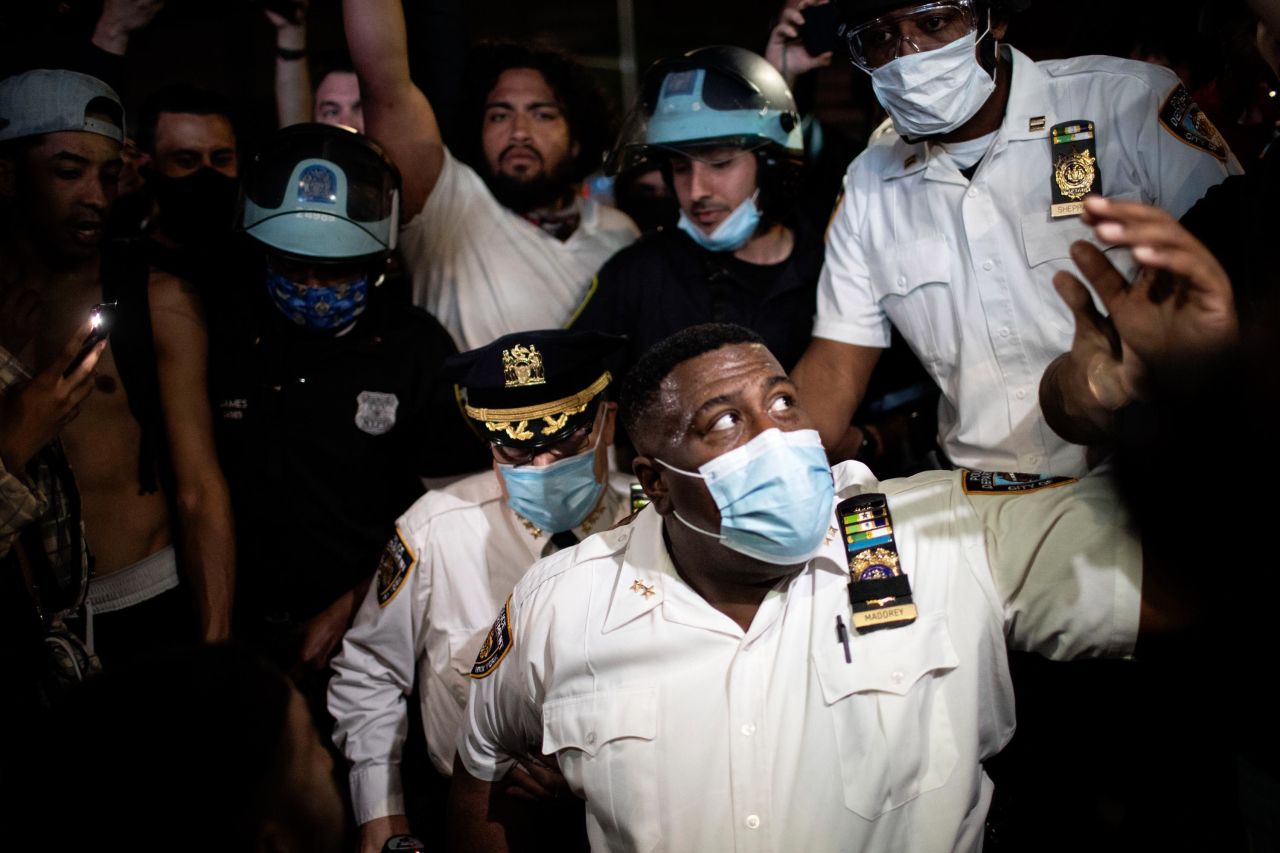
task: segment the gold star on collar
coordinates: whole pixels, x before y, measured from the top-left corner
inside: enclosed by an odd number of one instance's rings
[[[607,508],[603,497],[596,507],[577,527],[585,533],[590,533],[594,524]],[[516,516],[534,540],[538,540],[543,535],[544,531],[520,514],[516,512]]]
[[[543,531],[527,519],[517,513],[515,514],[525,528],[529,532],[533,539],[539,539],[542,535]]]
[[[829,545],[837,532],[836,528],[833,526],[829,526],[828,531],[824,539],[824,545]]]
[[[642,593],[647,600],[656,594],[654,587],[646,585],[637,579],[630,588],[631,591],[638,593]]]

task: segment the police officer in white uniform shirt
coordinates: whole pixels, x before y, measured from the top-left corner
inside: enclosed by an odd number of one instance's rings
[[[1139,631],[1157,625],[1141,598],[1143,554],[1105,477],[1050,478],[971,471],[934,472],[881,483],[858,462],[828,469],[821,443],[785,374],[755,334],[739,327],[711,325],[686,329],[651,349],[628,375],[621,394],[622,417],[639,453],[634,468],[652,503],[627,524],[535,565],[514,588],[477,659],[451,791],[451,821],[469,850],[506,850],[504,815],[492,790],[518,757],[534,750],[554,755],[571,791],[585,799],[588,836],[597,850],[954,851],[978,849],[993,788],[980,764],[1007,743],[1015,723],[1006,647],[1028,648],[1053,658],[1130,654]]]
[[[954,465],[1070,474],[1084,471],[1084,450],[1061,441],[1045,424],[1035,393],[1045,365],[1071,345],[1071,314],[1050,284],[1055,272],[1072,269],[1067,250],[1073,241],[1095,238],[1079,219],[1083,196],[1094,193],[1153,204],[1178,216],[1239,166],[1216,130],[1168,69],[1101,55],[1036,63],[999,40],[1005,32],[1004,11],[1017,0],[905,3],[898,0],[845,0],[841,31],[855,65],[870,74],[873,88],[891,118],[851,166],[829,233],[812,344],[794,374],[828,447],[845,433],[882,348],[889,346],[890,323],[897,327],[940,387],[939,444]],[[1128,276],[1137,269],[1126,250],[1107,253]]]
[[[417,682],[429,756],[436,769],[447,776],[452,770],[455,743],[473,665],[494,615],[525,570],[540,558],[607,528],[630,511],[626,477],[609,477],[607,452],[613,440],[616,404],[608,399],[612,372],[607,368],[625,343],[621,338],[590,332],[551,330],[512,334],[479,349],[453,356],[445,367],[461,386],[467,416],[490,443],[495,468],[426,494],[398,519],[376,576],[334,663],[327,705],[336,722],[335,740],[352,764],[350,787],[363,850],[380,851],[388,837],[408,831],[400,768],[409,711],[407,701]]]
[[[401,0],[344,0],[345,28],[351,56],[359,77],[367,132],[385,145],[405,178],[401,253],[413,281],[413,301],[438,317],[462,349],[476,348],[515,330],[562,327],[582,299],[595,273],[615,252],[635,241],[639,231],[623,212],[581,197],[581,179],[599,167],[608,145],[605,102],[583,67],[559,54],[518,45],[481,46],[473,49],[471,90],[461,108],[476,152],[446,149],[431,104],[411,80]]]

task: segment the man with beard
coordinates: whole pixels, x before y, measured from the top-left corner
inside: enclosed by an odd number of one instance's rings
[[[229,632],[233,558],[230,507],[225,483],[214,455],[205,377],[205,335],[198,305],[188,286],[173,276],[153,274],[137,287],[121,287],[100,245],[116,193],[124,120],[116,93],[98,79],[68,71],[37,70],[0,82],[0,189],[12,218],[0,255],[9,304],[30,306],[31,312],[4,318],[30,341],[14,352],[39,372],[60,357],[69,338],[82,331],[96,304],[119,302],[110,340],[96,367],[95,393],[82,406],[80,416],[62,430],[62,439],[79,487],[86,541],[95,558],[93,583],[85,607],[87,640],[108,667],[197,637],[185,591],[178,589],[180,563],[199,607],[200,637],[219,640]]]
[[[599,164],[610,140],[606,104],[581,67],[559,54],[512,45],[481,47],[475,55],[462,127],[474,121],[479,133],[465,164],[445,147],[430,103],[410,79],[403,12],[396,0],[344,0],[344,16],[349,48],[360,82],[367,132],[384,145],[403,174],[402,253],[413,281],[413,301],[434,313],[463,349],[473,349],[513,331],[562,326],[581,299],[593,275],[608,258],[635,239],[637,232],[629,217],[577,195],[578,183]]]

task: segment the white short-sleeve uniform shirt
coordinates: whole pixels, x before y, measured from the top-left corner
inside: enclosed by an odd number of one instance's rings
[[[635,241],[639,231],[624,213],[590,199],[580,200],[580,226],[563,242],[499,203],[477,173],[446,150],[441,173],[421,212],[400,229],[400,249],[412,281],[412,301],[432,313],[449,332],[462,351],[482,346],[506,334],[519,331],[563,327],[581,300],[598,269],[617,251]]]
[[[396,522],[396,531],[375,578],[333,663],[327,706],[335,720],[335,742],[351,762],[350,783],[357,822],[405,811],[400,774],[401,752],[408,725],[408,699],[417,682],[429,756],[439,773],[451,775],[456,740],[473,664],[496,612],[524,572],[550,548],[548,535],[523,521],[506,504],[495,472],[482,472],[424,495]],[[574,531],[580,539],[608,528],[629,512],[628,479],[616,475],[605,491],[601,506]]]
[[[1062,658],[1131,652],[1139,619],[1141,556],[1108,483],[1101,476],[1017,496],[967,495],[958,472],[936,472],[880,483],[858,462],[835,468],[838,500],[867,490],[887,493],[902,561],[920,614],[913,624],[849,638],[850,663],[837,637],[836,616],[850,623],[847,559],[836,531],[803,570],[768,593],[748,631],[706,603],[675,572],[662,539],[662,520],[650,507],[626,525],[539,563],[520,581],[502,615],[506,625],[488,646],[497,663],[488,676],[474,680],[457,749],[466,769],[478,779],[498,780],[521,753],[553,752],[571,788],[585,799],[591,847],[611,851],[964,851],[978,849],[992,788],[979,763],[1004,746],[1014,730],[1013,694],[1006,662],[1006,645]]]
[[[887,122],[848,170],[843,200],[832,219],[820,283],[814,336],[869,347],[888,347],[892,322],[940,386],[939,439],[954,464],[970,468],[1077,475],[1084,472],[1084,449],[1060,440],[1046,424],[1038,404],[1038,383],[1048,362],[1070,348],[1074,327],[1071,313],[1051,284],[1059,270],[1076,271],[1068,250],[1075,240],[1098,241],[1078,217],[1051,219],[1052,147],[1049,132],[1055,125],[1081,120],[1094,122],[1103,195],[1140,201],[1181,216],[1206,190],[1241,169],[1223,143],[1220,157],[1179,137],[1160,117],[1169,97],[1185,93],[1173,72],[1150,64],[1099,56],[1035,63],[1016,50],[1005,48],[1012,60],[1011,90],[1004,120],[970,182],[937,146],[906,143]],[[1127,250],[1110,250],[1107,255],[1129,277],[1137,269]]]

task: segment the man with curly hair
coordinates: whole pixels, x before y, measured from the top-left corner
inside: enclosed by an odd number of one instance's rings
[[[401,250],[412,279],[413,301],[434,313],[462,349],[473,349],[513,331],[562,326],[581,300],[594,273],[611,255],[636,239],[636,227],[624,214],[580,197],[579,184],[600,162],[612,139],[607,103],[582,67],[558,53],[512,44],[482,46],[475,51],[462,114],[480,131],[452,152],[446,147],[430,103],[410,78],[403,13],[398,0],[343,0],[348,46],[360,81],[367,133],[382,143],[403,174]]]

